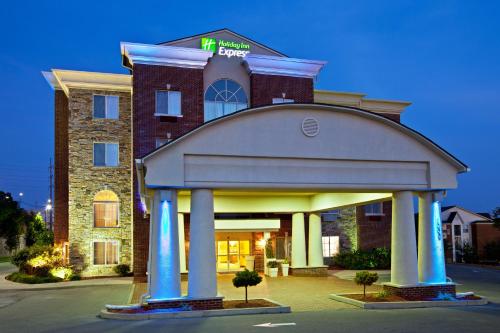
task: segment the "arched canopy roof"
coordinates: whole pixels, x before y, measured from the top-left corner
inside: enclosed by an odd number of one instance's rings
[[[457,187],[456,174],[468,171],[467,166],[433,142],[417,132],[401,124],[374,113],[349,107],[315,104],[279,104],[240,111],[204,124],[179,138],[156,149],[137,161],[140,178],[143,177],[143,187],[167,187],[190,188],[204,187],[223,188],[259,188],[345,190],[449,189]],[[319,127],[318,135],[311,135],[311,127]]]

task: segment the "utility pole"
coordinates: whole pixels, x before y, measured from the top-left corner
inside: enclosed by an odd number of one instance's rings
[[[53,174],[54,168],[52,162],[52,158],[50,158],[49,161],[49,202],[50,206],[49,213],[49,227],[52,232],[53,230],[53,181]]]

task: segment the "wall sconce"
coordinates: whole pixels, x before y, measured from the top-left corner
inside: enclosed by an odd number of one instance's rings
[[[263,238],[259,240],[256,243],[256,245],[263,248],[263,246],[264,248],[266,244],[266,240]]]

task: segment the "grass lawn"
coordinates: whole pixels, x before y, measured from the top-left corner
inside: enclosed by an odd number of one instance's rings
[[[10,258],[11,258],[10,256],[6,256],[2,257],[0,255],[0,263],[9,262],[10,262]]]

